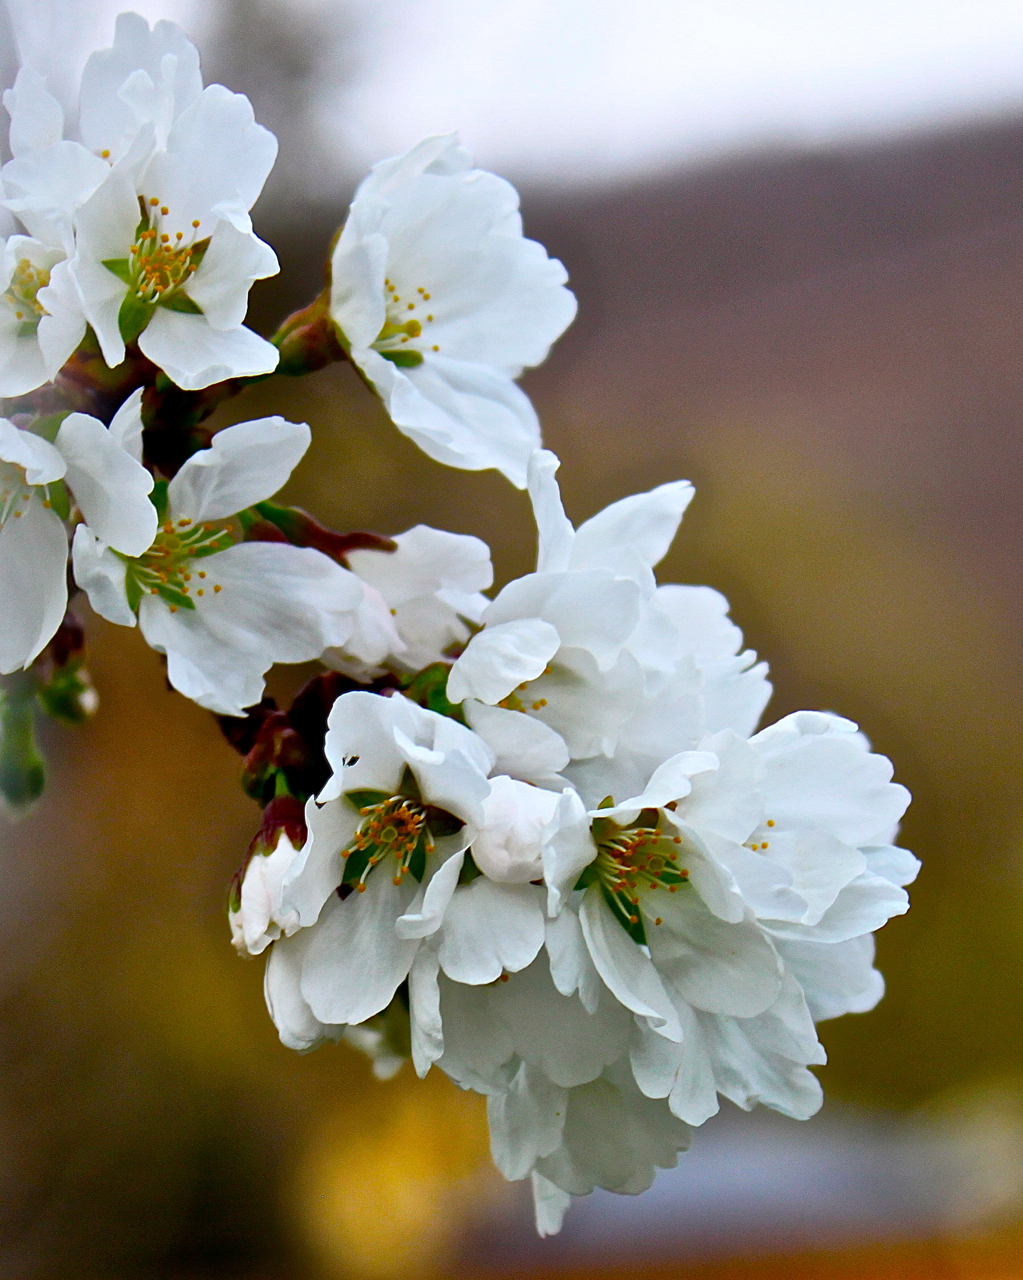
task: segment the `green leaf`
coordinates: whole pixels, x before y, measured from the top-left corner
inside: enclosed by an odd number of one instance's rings
[[[112,259],[102,260],[102,264],[120,280],[127,285],[132,286],[131,266],[128,258],[120,258],[118,259]]]
[[[387,792],[368,789],[363,790],[355,790],[344,793],[346,799],[356,811],[360,812],[364,808],[374,807],[391,798]]]
[[[159,304],[169,310],[189,314],[203,314],[202,308],[183,292],[179,292],[170,295],[166,300],[162,300]]]
[[[139,298],[134,292],[128,291],[123,300],[118,315],[118,324],[123,341],[127,344],[134,342],[145,329],[156,310],[155,304],[148,303]]]
[[[379,354],[384,358],[399,367],[415,367],[423,363],[424,357],[418,351],[412,350],[405,351],[399,350],[392,351],[380,351]]]

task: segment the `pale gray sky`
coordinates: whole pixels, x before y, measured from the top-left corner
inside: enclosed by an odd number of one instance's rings
[[[521,179],[596,182],[752,146],[890,136],[894,132],[1023,109],[1023,4],[1018,0],[281,0],[277,3],[339,30],[354,19],[358,25],[356,80],[342,89],[332,82],[330,53],[315,92],[315,121],[326,147],[359,168],[428,134],[458,129],[481,163]],[[106,0],[8,0],[27,57],[61,80],[93,44],[107,42],[119,4]],[[205,0],[137,0],[136,8],[151,18],[171,16],[201,37],[210,27],[215,6]]]

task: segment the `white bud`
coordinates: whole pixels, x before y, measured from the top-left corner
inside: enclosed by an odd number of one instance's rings
[[[484,821],[482,829],[472,846],[473,857],[480,870],[492,880],[510,883],[524,883],[542,878],[541,852],[544,830],[553,817],[560,798],[558,793],[541,789],[507,776],[502,775],[491,779],[491,791],[483,801]]]

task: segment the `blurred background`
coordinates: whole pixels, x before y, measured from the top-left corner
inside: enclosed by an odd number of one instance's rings
[[[282,153],[254,219],[281,257],[282,276],[255,287],[249,322],[265,333],[319,290],[325,248],[366,165],[435,131],[459,129],[479,160],[520,184],[527,231],[567,264],[581,315],[542,369],[527,376],[575,520],[628,493],[683,475],[699,489],[661,578],[716,585],[775,675],[772,719],[799,707],[835,709],[857,720],[915,794],[902,840],[925,860],[910,914],[883,930],[878,949],[890,992],[876,1012],[824,1024],[826,1108],[808,1124],[727,1109],[696,1134],[692,1151],[639,1199],[598,1194],[576,1204],[560,1239],[536,1241],[525,1196],[490,1171],[482,1107],[436,1074],[378,1084],[356,1052],[342,1045],[301,1058],[280,1047],[262,1004],[261,965],[233,955],[224,918],[226,886],[258,822],[236,783],[240,763],[201,710],[166,691],[157,659],[134,634],[91,618],[92,666],[103,708],[88,728],[47,734],[51,788],[30,819],[0,828],[0,1276],[255,1280],[420,1277],[995,1278],[1023,1277],[1023,685],[1020,680],[1023,564],[1023,6],[1012,0],[196,0],[144,0],[142,13],[179,20],[201,47],[206,77],[249,94]],[[527,502],[498,478],[440,469],[399,436],[349,369],[337,366],[296,384],[271,381],[227,406],[222,424],[276,411],[313,424],[314,448],[287,495],[336,527],[396,532],[422,521],[487,539],[501,580],[528,570],[534,552]],[[10,0],[0,11],[0,73],[9,84],[21,60],[37,67],[68,100],[87,52],[111,39],[114,0]],[[274,680],[283,697],[310,672],[285,668]]]

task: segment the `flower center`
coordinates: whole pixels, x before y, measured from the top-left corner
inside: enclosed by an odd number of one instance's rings
[[[233,528],[229,523],[211,522],[195,525],[190,519],[182,518],[175,524],[167,521],[160,529],[151,547],[139,558],[119,556],[127,565],[126,587],[131,608],[136,609],[143,594],[151,594],[164,598],[173,613],[180,607],[194,610],[196,606],[193,596],[202,597],[208,592],[220,594],[222,586],[209,580],[207,570],[196,568],[193,562],[227,549],[236,542]]]
[[[382,355],[400,367],[413,367],[423,362],[425,349],[438,352],[440,348],[435,344],[416,346],[410,344],[424,335],[424,325],[433,324],[434,316],[428,306],[432,295],[421,285],[408,298],[399,293],[399,287],[388,278],[385,282],[386,321],[372,347]],[[420,315],[412,315],[418,310]]]
[[[27,484],[24,469],[14,463],[0,462],[0,525],[4,524],[9,517],[20,517],[26,504],[30,501],[32,494],[32,487]]]
[[[19,336],[28,336],[35,332],[41,317],[48,314],[37,298],[38,291],[49,283],[50,273],[48,268],[35,266],[28,258],[21,258],[16,266],[11,281],[4,294],[5,299],[13,311],[16,319],[22,322]]]
[[[165,230],[169,209],[154,196],[147,200],[140,198],[142,217],[136,232],[136,239],[130,248],[128,264],[131,286],[140,300],[152,304],[166,302],[185,286],[198,267],[210,239],[197,240],[197,233],[201,224],[199,220],[192,220],[190,232]]]
[[[390,855],[398,862],[393,875],[394,885],[400,885],[409,872],[421,879],[427,855],[433,852],[434,842],[428,826],[427,808],[421,802],[399,795],[360,808],[362,819],[352,841],[342,854],[347,863],[344,879],[360,892],[365,892],[367,876],[373,867]],[[412,866],[417,854],[421,854],[421,866]]]
[[[583,873],[585,884],[597,882],[616,917],[633,939],[646,945],[645,929],[640,909],[640,892],[661,889],[674,893],[688,881],[688,870],[678,865],[682,837],[670,835],[660,828],[661,818],[657,810],[644,810],[630,826],[622,827],[610,819],[596,818],[592,825],[592,835],[598,851],[595,860]]]

